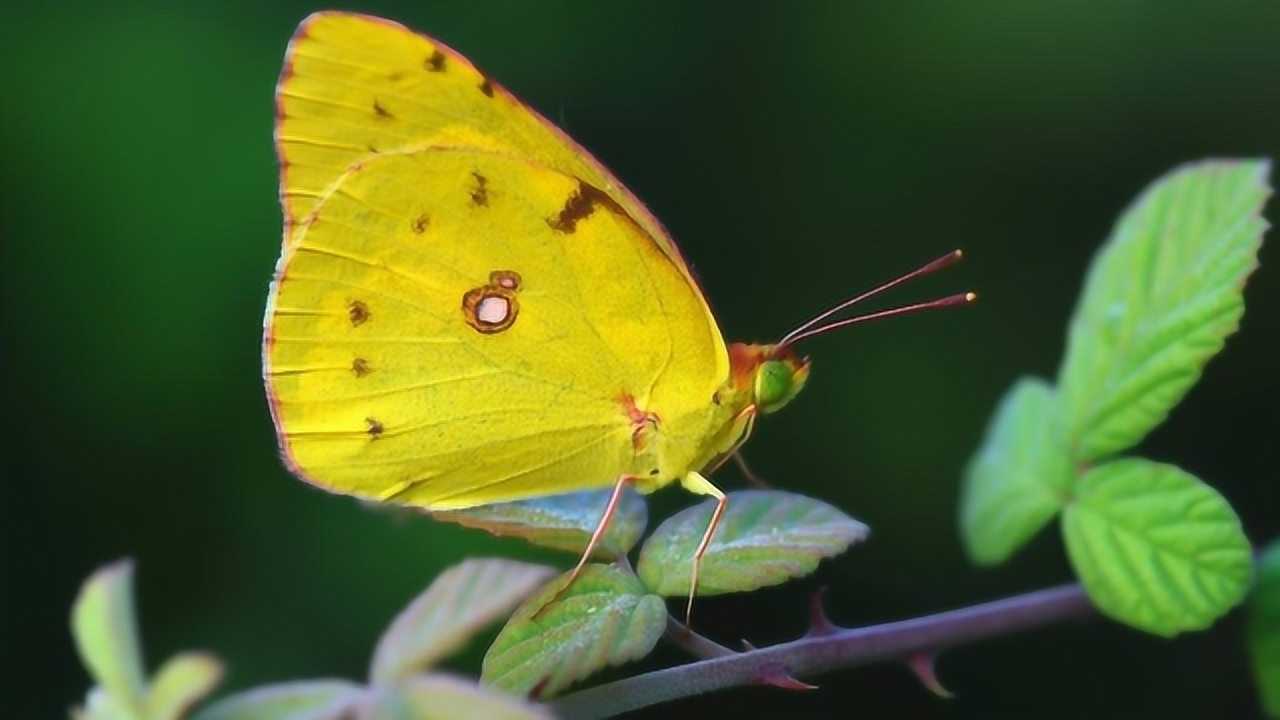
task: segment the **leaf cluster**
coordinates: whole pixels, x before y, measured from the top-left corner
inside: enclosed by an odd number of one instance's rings
[[[635,572],[625,558],[643,533],[643,524],[621,523],[610,531],[614,538],[610,553],[620,562],[588,565],[583,573],[567,590],[568,573],[554,580],[522,605],[507,623],[485,655],[481,682],[514,693],[550,697],[602,668],[643,657],[651,651],[667,627],[668,617],[664,597],[687,597],[694,552],[711,518],[714,501],[706,501],[677,513],[660,524],[641,546]],[[867,536],[869,528],[826,503],[792,493],[770,490],[730,492],[727,509],[702,560],[697,595],[704,596],[753,590],[810,574],[822,559],[836,555]],[[595,502],[584,502],[583,495],[528,501],[540,507],[559,506],[561,511],[548,514],[559,518],[574,517],[578,531],[574,543],[564,543],[563,523],[549,530],[527,523],[512,533],[536,543],[568,549],[583,548],[608,499],[608,491],[594,494]],[[529,518],[525,502],[476,510],[487,518],[500,515],[508,519],[488,526],[498,533],[511,532],[510,517]],[[635,522],[642,516],[643,499],[629,491],[618,514]],[[563,511],[566,503],[579,511],[576,515]]]
[[[968,466],[960,511],[962,538],[972,560],[985,566],[1003,562],[1058,514],[1070,562],[1095,605],[1110,618],[1164,637],[1208,626],[1245,598],[1252,576],[1251,547],[1230,504],[1213,488],[1177,466],[1125,455],[1157,427],[1199,378],[1205,365],[1239,324],[1244,311],[1243,288],[1253,270],[1266,226],[1260,212],[1268,196],[1268,163],[1261,161],[1209,161],[1181,167],[1155,182],[1124,214],[1092,264],[1069,328],[1066,354],[1054,384],[1032,377],[1018,380],[1002,400],[987,431],[985,442]]]
[[[504,615],[553,573],[549,568],[507,560],[474,558],[446,570],[390,624],[374,651],[367,685],[339,679],[320,679],[285,682],[234,694],[196,711],[194,706],[214,689],[221,677],[221,664],[209,654],[184,653],[164,664],[152,682],[146,682],[132,594],[132,563],[124,560],[96,572],[85,582],[73,608],[72,627],[80,654],[97,685],[90,691],[85,705],[72,711],[74,720],[333,720],[356,717],[383,720],[450,720],[463,717],[492,718],[499,720],[549,720],[551,713],[539,705],[484,689],[471,680],[430,670],[434,664],[460,648],[475,631]]]
[[[132,564],[126,560],[100,570],[87,580],[73,608],[72,627],[80,654],[96,684],[73,715],[76,720],[330,720],[353,717],[383,720],[483,718],[534,720],[551,717],[546,707],[520,696],[549,697],[600,670],[648,655],[668,626],[665,596],[687,594],[691,554],[710,518],[711,504],[697,505],[673,516],[656,529],[640,552],[638,574],[625,558],[643,536],[648,514],[642,497],[628,492],[597,554],[613,564],[593,563],[567,588],[568,574],[559,575],[550,567],[499,559],[470,559],[445,571],[394,619],[375,648],[366,684],[337,678],[289,681],[237,693],[196,711],[194,707],[214,689],[222,676],[221,663],[205,653],[184,653],[165,664],[150,683],[145,676],[132,597]],[[820,501],[781,491],[733,492],[719,530],[704,557],[700,595],[752,590],[813,572],[820,560],[839,553],[868,534],[867,527]],[[554,548],[581,552],[610,494],[606,491],[545,498],[440,514],[445,519]],[[480,629],[511,616],[484,658],[481,683],[433,670],[440,661],[465,646]]]

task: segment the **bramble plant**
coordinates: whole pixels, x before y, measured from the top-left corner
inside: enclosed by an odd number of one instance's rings
[[[1063,535],[1071,562],[1094,604],[1108,617],[1163,637],[1206,627],[1241,601],[1251,582],[1251,547],[1230,504],[1210,486],[1175,466],[1122,456],[1156,427],[1198,379],[1204,366],[1237,327],[1244,312],[1243,286],[1254,268],[1266,224],[1260,214],[1269,193],[1266,162],[1206,162],[1181,168],[1154,184],[1123,217],[1093,263],[1069,330],[1067,351],[1055,387],[1033,377],[1019,380],[1002,401],[982,447],[968,470],[961,506],[962,538],[973,561],[986,565],[1002,562],[1061,511]]]
[[[966,552],[980,566],[1002,563],[1061,513],[1066,550],[1080,582],[952,611],[863,629],[838,628],[825,617],[820,596],[811,603],[809,633],[795,641],[737,652],[695,633],[668,613],[665,599],[689,592],[690,558],[713,509],[710,500],[668,517],[641,543],[649,519],[644,498],[629,491],[587,569],[572,585],[550,568],[501,559],[470,559],[445,571],[393,621],[374,651],[367,682],[320,680],[286,682],[235,694],[193,712],[221,677],[221,664],[204,653],[179,654],[147,681],[133,615],[130,563],[110,565],[88,579],[72,611],[77,647],[96,684],[74,716],[86,720],[248,720],[345,718],[599,718],[726,687],[762,684],[797,691],[814,687],[795,678],[887,659],[904,661],[932,691],[947,694],[931,671],[935,654],[954,645],[1096,613],[1162,637],[1207,628],[1249,595],[1248,644],[1265,709],[1280,718],[1280,543],[1261,555],[1255,584],[1253,551],[1230,504],[1210,486],[1173,465],[1125,455],[1167,416],[1241,321],[1245,279],[1258,266],[1269,165],[1259,161],[1210,161],[1182,167],[1153,184],[1123,216],[1090,268],[1055,385],[1032,377],[1018,380],[1000,403],[983,443],[965,473],[959,523]],[[869,535],[868,527],[821,501],[773,489],[733,492],[723,521],[702,562],[699,596],[750,591],[804,576]],[[608,490],[436,513],[436,518],[562,550],[582,552],[610,494]],[[692,662],[561,695],[599,670],[646,656],[664,638],[698,658]],[[480,628],[505,617],[507,622],[485,655],[478,682],[431,670],[441,659],[463,647]],[[640,546],[634,571],[629,555]]]

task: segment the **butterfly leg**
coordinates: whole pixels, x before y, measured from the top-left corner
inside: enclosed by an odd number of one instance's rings
[[[746,407],[733,418],[732,425],[736,427],[742,422],[742,429],[737,440],[726,452],[722,454],[711,464],[702,470],[709,474],[715,472],[732,458],[742,467],[746,463],[738,454],[752,433],[755,419],[757,415],[757,409],[754,404]]]
[[[771,487],[770,483],[753,471],[743,456],[740,450],[735,450],[732,455],[733,460],[749,484],[756,488],[767,489]]]
[[[569,587],[580,574],[585,567],[608,528],[620,502],[623,489],[636,478],[630,475],[622,475],[615,483],[612,493],[607,503],[602,516],[592,534],[579,561],[572,572],[565,588]]]
[[[714,497],[717,501],[708,526],[694,554],[691,564],[690,588],[686,610],[685,624],[690,626],[693,602],[697,587],[701,560],[707,549],[719,524],[727,503],[727,496],[700,473],[691,471],[681,481],[682,486],[692,493]]]
[[[534,620],[545,610],[553,605],[571,586],[585,568],[608,528],[620,502],[622,493],[626,486],[636,478],[630,475],[622,475],[615,483],[614,487],[603,513],[587,544],[579,561],[571,573],[567,581],[560,589],[541,609],[533,614]]]

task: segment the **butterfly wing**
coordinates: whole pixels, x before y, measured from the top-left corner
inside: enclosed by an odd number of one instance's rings
[[[281,194],[286,216],[286,235],[312,209],[327,187],[353,162],[371,153],[431,145],[452,145],[504,151],[584,181],[604,192],[630,216],[690,279],[692,275],[673,240],[658,221],[603,165],[547,120],[483,74],[459,54],[438,41],[381,18],[338,12],[319,12],[303,20],[290,43],[277,92],[277,146],[282,168]]]
[[[676,416],[697,411],[728,376],[727,353],[698,293],[681,269],[623,208],[584,181],[502,151],[427,147],[405,152],[382,152],[350,165],[310,207],[284,251],[272,290],[265,338],[265,372],[282,449],[296,473],[329,490],[438,509],[455,508],[608,485],[634,465],[629,401]]]
[[[286,226],[284,247],[266,319],[264,366],[282,450],[295,473],[334,491],[443,509],[608,485],[635,463],[627,401],[677,417],[696,414],[728,375],[728,356],[716,324],[674,244],[650,213],[591,156],[446,46],[384,19],[340,13],[319,13],[303,21],[291,43],[277,91],[277,138]]]

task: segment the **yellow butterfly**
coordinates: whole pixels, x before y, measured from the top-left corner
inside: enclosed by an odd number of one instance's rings
[[[694,558],[691,603],[699,564],[727,501],[705,476],[747,439],[757,415],[781,409],[804,387],[811,365],[792,351],[795,342],[833,328],[891,314],[973,300],[971,293],[821,325],[822,321],[862,298],[955,261],[959,251],[829,310],[772,345],[726,344],[685,260],[659,221],[591,155],[446,45],[385,19],[325,11],[304,19],[290,43],[277,89],[276,144],[280,162],[285,235],[264,321],[264,376],[282,455],[295,475],[330,491],[437,511],[612,486],[615,492],[572,578],[591,556],[626,484],[646,493],[677,481],[691,492],[715,497],[719,503]]]

